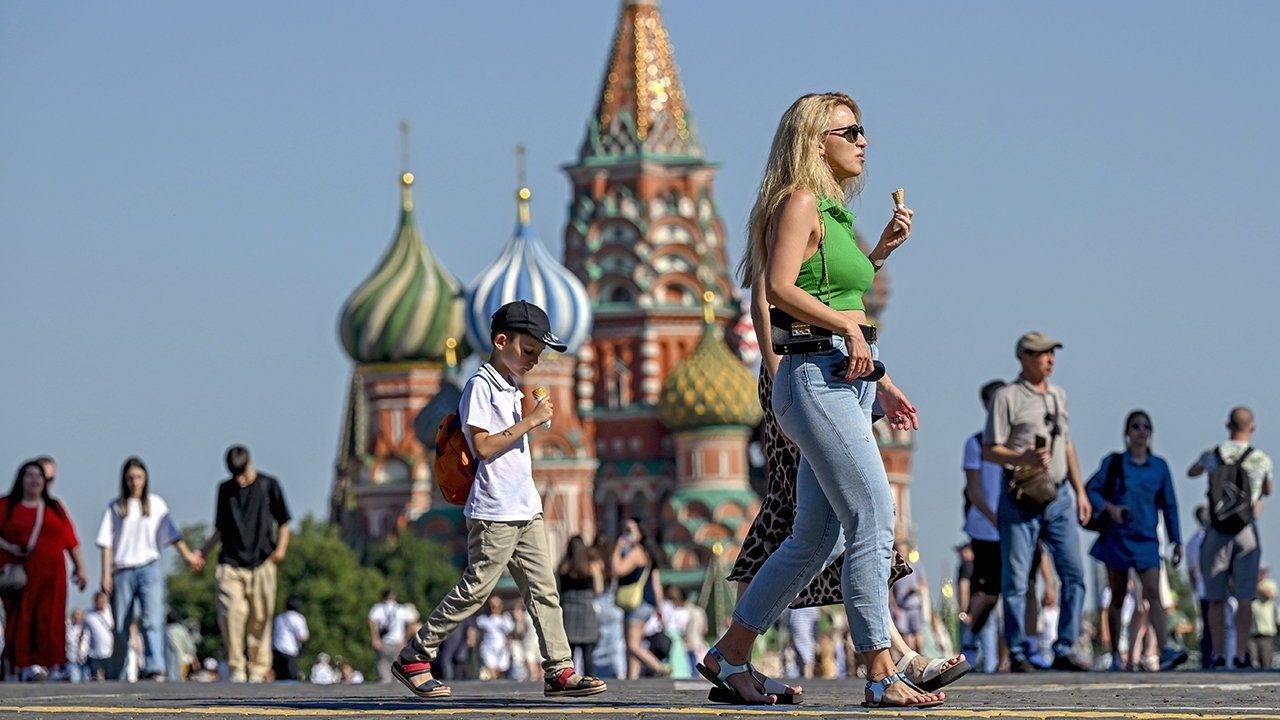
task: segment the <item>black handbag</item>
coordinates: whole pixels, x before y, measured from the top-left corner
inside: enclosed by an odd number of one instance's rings
[[[771,331],[771,346],[777,355],[789,355],[830,351],[834,346],[832,330],[800,320],[778,307],[769,306],[769,316]],[[818,244],[818,250],[822,263],[822,283],[826,289],[826,298],[823,303],[830,307],[830,298],[831,294],[827,261],[825,254],[825,220],[819,210],[819,220],[823,235]]]
[[[1106,501],[1113,504],[1117,504],[1123,501],[1124,489],[1123,456],[1119,453],[1113,453],[1109,459],[1107,469],[1102,480],[1100,491]],[[1099,533],[1103,533],[1111,525],[1111,516],[1101,507],[1095,507],[1089,521],[1083,525],[1084,529]]]

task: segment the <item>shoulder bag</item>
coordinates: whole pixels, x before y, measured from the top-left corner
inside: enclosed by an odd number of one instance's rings
[[[0,594],[14,593],[23,589],[27,583],[28,577],[22,561],[0,566]],[[39,500],[36,509],[36,517],[32,532],[25,548],[27,556],[33,551],[42,528],[43,523],[45,506],[43,500]]]
[[[1037,464],[1033,466],[1021,466],[1005,469],[1004,476],[1006,490],[1016,505],[1025,513],[1034,515],[1040,513],[1057,497],[1059,482],[1050,476],[1048,467]],[[1050,432],[1049,453],[1052,460],[1057,438],[1060,433],[1057,418],[1057,396],[1053,395],[1055,408],[1052,415],[1046,415],[1052,419]],[[1043,443],[1043,436],[1038,436],[1039,443]]]

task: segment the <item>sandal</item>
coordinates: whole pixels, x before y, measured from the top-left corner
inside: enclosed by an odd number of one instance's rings
[[[712,647],[707,653],[717,661],[719,672],[715,674],[701,662],[696,665],[697,671],[713,685],[708,695],[708,701],[722,704],[743,705],[800,704],[802,693],[793,693],[784,683],[760,673],[750,661],[737,665],[728,662],[716,647]],[[774,703],[747,700],[738,690],[728,683],[728,677],[743,673],[749,673],[763,693],[775,697]]]
[[[412,680],[422,675],[431,675],[431,662],[402,663],[398,658],[392,663],[391,668],[392,675],[408,688],[412,693],[421,698],[442,698],[451,696],[451,688],[438,679],[431,677],[425,682],[416,685]]]
[[[597,678],[577,674],[573,667],[569,667],[559,671],[555,676],[549,676],[544,679],[544,697],[580,697],[598,694],[607,691],[607,686],[605,682]]]
[[[861,703],[861,707],[872,708],[929,708],[943,705],[943,700],[916,703],[912,702],[894,702],[885,700],[885,693],[888,687],[899,681],[911,685],[910,681],[901,673],[897,672],[879,680],[866,682],[866,691],[870,696],[871,700],[865,700]]]
[[[912,661],[921,654],[913,650],[903,655],[896,665],[897,672],[906,676],[911,684],[922,691],[931,693],[956,681],[971,671],[971,664],[965,659],[944,670],[949,658],[937,658],[930,661],[917,679],[909,677]]]

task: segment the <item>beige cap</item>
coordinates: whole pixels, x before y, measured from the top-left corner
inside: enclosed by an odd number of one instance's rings
[[[1016,355],[1025,352],[1042,352],[1058,349],[1064,347],[1062,343],[1049,337],[1041,332],[1035,331],[1031,331],[1021,336],[1017,342],[1015,350]]]

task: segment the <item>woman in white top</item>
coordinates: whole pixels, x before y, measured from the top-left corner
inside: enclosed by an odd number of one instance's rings
[[[104,513],[96,543],[101,548],[102,566],[102,590],[112,598],[117,648],[127,647],[130,626],[137,617],[141,627],[144,651],[141,678],[163,680],[165,676],[164,650],[165,610],[163,573],[159,565],[161,550],[172,543],[191,567],[197,560],[196,556],[182,539],[169,514],[168,507],[162,498],[149,492],[149,478],[145,464],[138,457],[129,457],[122,467],[119,497],[110,502]]]

